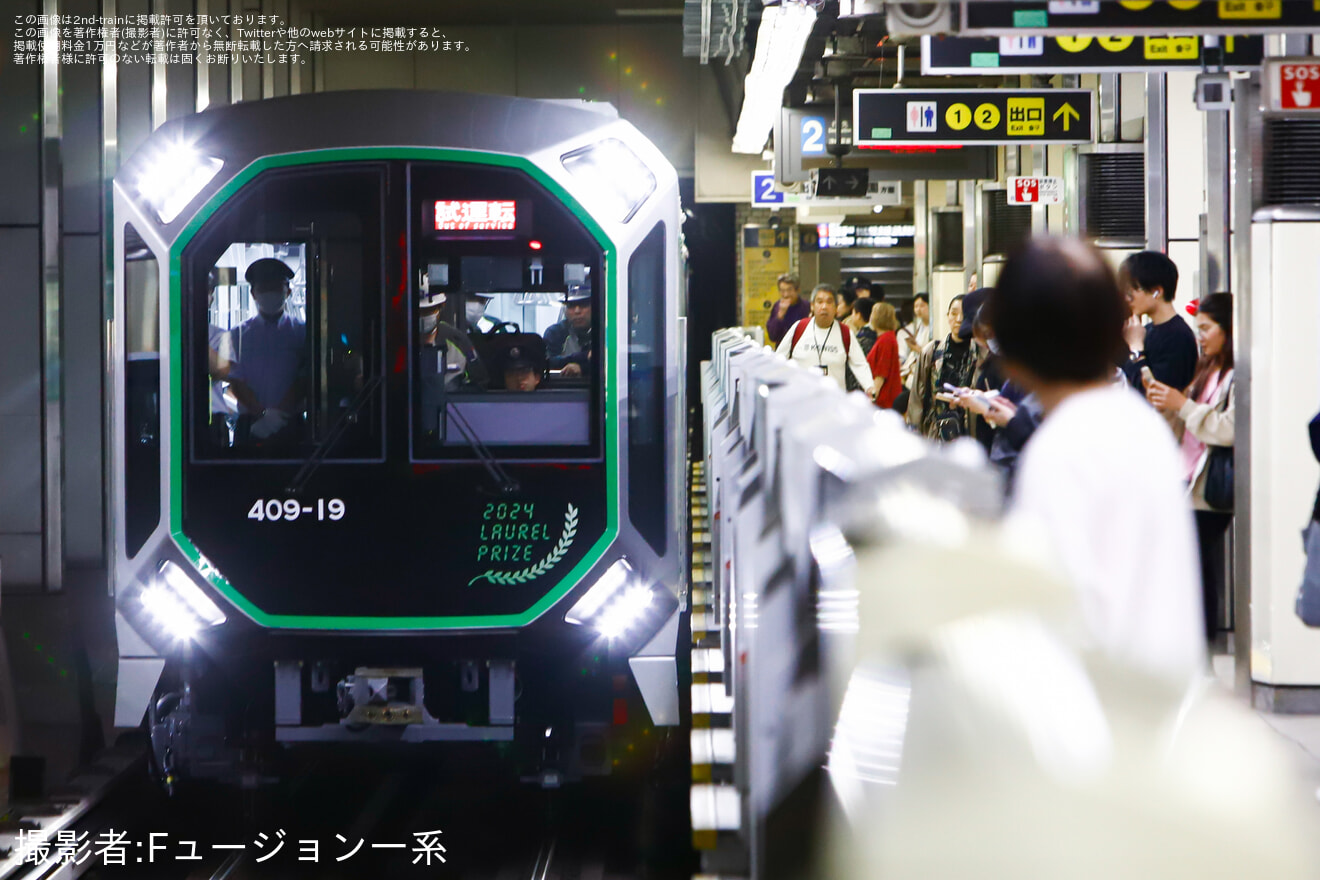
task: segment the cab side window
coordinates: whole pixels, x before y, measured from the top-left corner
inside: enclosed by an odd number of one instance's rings
[[[125,304],[124,437],[124,534],[127,556],[133,559],[160,522],[161,421],[160,416],[160,355],[159,336],[160,308],[159,262],[132,225],[125,225],[123,251]]]
[[[383,452],[380,387],[382,275],[380,196],[383,172],[370,167],[357,167],[271,173],[235,204],[227,205],[188,246],[187,299],[193,315],[191,336],[195,399],[207,404],[193,407],[194,452],[200,460],[281,460],[305,458],[327,443],[326,459],[376,458]]]

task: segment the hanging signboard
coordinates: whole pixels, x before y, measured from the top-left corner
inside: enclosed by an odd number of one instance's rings
[[[741,300],[742,326],[763,326],[779,297],[777,281],[780,275],[790,271],[789,226],[775,227],[744,226],[742,232],[742,279]]]
[[[897,181],[879,181],[869,180],[869,171],[864,168],[850,171],[861,176],[868,182],[864,185],[862,195],[834,197],[817,186],[816,192],[780,189],[771,171],[752,171],[752,207],[776,209],[787,206],[855,208],[862,210],[870,210],[877,206],[900,206],[903,201],[902,184]]]
[[[930,36],[922,36],[922,71],[924,75],[972,74],[1031,74],[1093,72],[1154,72],[1201,68],[1204,38],[1197,36],[1047,36],[1043,35],[988,37]],[[1264,56],[1264,37],[1226,37],[1221,42],[1223,68],[1231,70],[1254,69],[1260,65]]]
[[[1064,200],[1063,179],[1056,177],[1009,177],[1007,183],[1007,204],[1018,205],[1033,205],[1037,204],[1054,205],[1062,204]]]
[[[1088,90],[1062,89],[972,89],[968,90],[858,89],[853,92],[853,115],[856,146],[951,144],[1077,144],[1092,142],[1092,93]]]
[[[1074,0],[1068,2],[1002,2],[966,2],[961,5],[960,33],[966,36],[1015,36],[1028,33],[1045,34],[1117,36],[1131,34],[1213,34],[1226,35],[1260,34],[1320,30],[1320,6],[1313,0],[1204,0],[1200,2],[1151,2],[1147,0],[1105,0]]]
[[[1268,111],[1288,113],[1320,113],[1320,57],[1305,58],[1286,58],[1270,59],[1265,65],[1266,93]]]

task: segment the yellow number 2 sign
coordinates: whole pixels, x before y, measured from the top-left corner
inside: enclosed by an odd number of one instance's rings
[[[976,108],[975,115],[975,121],[978,128],[987,131],[994,130],[998,125],[1001,118],[1001,114],[999,109],[996,105],[989,103],[982,103]]]

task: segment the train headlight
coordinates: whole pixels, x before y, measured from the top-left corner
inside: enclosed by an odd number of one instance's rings
[[[172,562],[166,561],[160,566],[158,579],[142,591],[140,597],[143,608],[150,617],[166,631],[180,640],[193,638],[204,627],[216,626],[225,622],[226,617],[219,607],[215,605],[180,567]]]
[[[656,178],[643,161],[623,142],[615,138],[607,138],[587,147],[565,154],[561,159],[563,166],[582,186],[590,208],[623,223],[627,222],[656,189]]]
[[[633,570],[626,560],[620,559],[610,566],[602,576],[566,614],[565,620],[572,624],[592,626],[603,637],[612,641],[629,635],[643,622],[656,616],[664,603],[656,588],[639,582]]]
[[[148,159],[136,183],[138,193],[153,209],[163,225],[172,222],[202,189],[213,179],[223,166],[222,160],[201,155],[193,146],[182,143],[172,143]]]

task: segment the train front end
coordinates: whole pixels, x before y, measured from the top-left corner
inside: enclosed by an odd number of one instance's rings
[[[116,556],[113,575],[120,654],[116,725],[149,725],[156,767],[165,780],[233,776],[260,744],[500,742],[529,776],[550,784],[621,767],[636,744],[679,722],[675,648],[686,588],[679,202],[675,173],[653,145],[606,107],[411,91],[309,95],[227,107],[165,124],[138,150],[115,178],[114,444]]]

